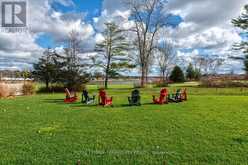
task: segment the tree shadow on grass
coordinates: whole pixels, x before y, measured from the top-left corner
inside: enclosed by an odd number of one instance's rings
[[[90,108],[94,108],[92,107],[97,108],[136,108],[134,107],[138,108],[144,106],[153,106],[157,104],[149,103],[144,103],[140,105],[136,105],[122,104],[113,104],[113,106],[105,106],[105,107],[98,104],[88,104],[90,105],[79,103],[78,103],[71,104],[71,107],[78,108],[88,108],[86,107]],[[156,106],[160,106],[162,105],[158,105]]]
[[[71,106],[69,107],[76,108],[92,108],[99,109],[97,108],[101,109],[105,109],[103,108],[108,109],[122,108],[135,107],[142,107],[140,106],[131,106],[128,104],[115,104],[112,106],[105,106],[105,107],[101,105],[95,104],[85,105],[87,104],[71,104]]]
[[[92,108],[97,106],[95,105],[87,105],[80,103],[82,102],[67,103],[64,102],[64,99],[44,99],[43,101],[44,103],[53,104],[68,106],[73,109],[84,108]]]
[[[233,140],[233,141],[240,144],[247,143],[248,143],[248,139],[245,137],[236,137],[231,139]]]
[[[70,103],[66,103],[65,104],[64,99],[43,99],[42,101],[45,103],[51,104],[66,105],[71,105],[82,104],[79,102]]]
[[[96,104],[84,104],[78,101],[79,102],[70,103],[66,103],[65,104],[64,99],[43,99],[42,101],[45,103],[52,104],[67,105],[68,105],[73,108],[74,106],[74,108],[78,108],[83,107],[81,108],[86,107],[86,108],[89,107],[95,107],[98,105]]]
[[[112,109],[117,108],[127,108],[126,110],[131,110],[129,109],[128,108],[134,109],[139,108],[143,106],[153,106],[156,104],[150,103],[142,103],[139,107],[138,105],[136,106],[132,106],[128,104],[113,104],[113,106],[108,106],[104,107],[100,105],[96,104],[98,103],[92,104],[84,104],[80,102],[70,103],[64,103],[64,99],[43,99],[45,100],[41,100],[46,103],[51,104],[66,105],[72,108],[72,109],[85,108],[104,109],[104,108],[108,109],[107,108],[111,109],[112,107]],[[162,105],[158,105],[156,106],[160,106]]]
[[[64,101],[64,99],[43,99],[42,101],[46,103],[54,103],[58,104],[62,103],[65,104]]]
[[[98,104],[83,104],[79,102],[78,103],[70,104],[69,103],[70,107],[75,108],[91,108],[102,107],[97,105]]]

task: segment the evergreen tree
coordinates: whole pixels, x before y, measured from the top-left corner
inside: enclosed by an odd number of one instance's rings
[[[194,79],[196,80],[200,80],[202,76],[200,69],[195,69],[194,72]]]
[[[130,60],[127,55],[128,45],[128,44],[122,30],[114,23],[107,23],[105,24],[106,28],[105,30],[102,34],[104,38],[102,42],[97,44],[95,49],[98,53],[97,56],[96,56],[92,58],[94,65],[94,66],[99,67],[103,69],[105,74],[105,87],[107,90],[108,86],[108,82],[111,75],[118,75],[118,72],[124,69],[133,67],[133,65],[130,65]]]
[[[49,49],[44,52],[44,54],[39,60],[37,64],[34,64],[34,69],[33,74],[36,79],[45,83],[47,91],[49,91],[49,85],[52,83],[58,83],[63,84],[65,88],[66,87],[72,89],[79,90],[81,86],[85,83],[89,81],[89,74],[88,74],[82,70],[88,65],[82,62],[78,55],[80,50],[80,43],[79,34],[75,31],[71,31],[69,35],[69,41],[68,48],[65,48],[63,54],[58,54],[53,50]]]
[[[87,65],[79,56],[79,53],[82,51],[80,47],[81,42],[80,35],[77,30],[72,30],[69,34],[68,43],[68,47],[64,49],[64,54],[59,56],[60,57],[60,61],[63,65],[63,66],[60,72],[59,80],[65,87],[76,90],[80,90],[81,86],[87,82],[89,81],[90,75],[84,71]]]
[[[244,8],[244,12],[236,19],[233,19],[232,24],[233,22],[234,26],[239,28],[243,30],[245,35],[248,35],[248,6],[247,4]],[[245,56],[244,57],[236,58],[238,57],[234,57],[239,60],[243,60],[244,62],[245,69],[244,67],[244,69],[246,72],[248,76],[248,41],[243,41],[239,44],[235,45],[235,49],[237,50],[241,50],[243,52]]]
[[[244,61],[245,68],[244,69],[246,72],[248,76],[248,55],[246,55]]]
[[[174,82],[185,82],[185,78],[184,74],[182,70],[179,66],[175,66],[170,76],[170,80]]]
[[[196,75],[194,74],[196,74],[193,66],[192,63],[190,63],[186,71],[186,78],[190,80],[196,79],[195,78]]]
[[[65,87],[69,88],[73,88],[75,90],[79,90],[82,85],[89,81],[89,74],[83,71],[83,69],[86,66],[81,63],[81,59],[76,55],[73,53],[73,49],[69,48],[66,48],[65,50],[65,54],[66,55],[62,56],[63,66],[61,71],[60,72],[60,76],[59,80]]]
[[[60,70],[60,66],[58,64],[57,66],[56,57],[57,59],[55,51],[52,51],[52,50],[48,48],[45,52],[44,50],[43,56],[39,59],[38,63],[34,64],[33,66],[34,70],[32,74],[33,74],[33,77],[37,80],[45,83],[47,91],[49,89],[49,85],[52,83],[56,82],[58,77],[58,74]]]

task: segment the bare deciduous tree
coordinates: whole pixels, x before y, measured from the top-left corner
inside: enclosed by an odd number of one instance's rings
[[[80,60],[79,56],[78,58],[78,54],[80,51],[80,46],[81,38],[79,38],[80,35],[78,31],[74,30],[73,30],[69,32],[68,37],[68,41],[69,39],[68,44],[69,44],[67,50],[66,48],[66,53],[69,59],[69,63],[72,64],[68,66],[73,66],[74,64],[78,64]]]
[[[157,58],[160,71],[162,77],[162,81],[165,82],[169,74],[170,69],[174,66],[173,63],[176,57],[174,52],[174,48],[172,44],[169,42],[165,40],[162,40],[162,41],[158,46]]]
[[[216,74],[220,66],[222,66],[224,62],[224,59],[218,57],[208,56],[198,56],[193,59],[194,66],[195,64],[195,70],[196,68],[199,72],[203,72],[205,74]]]
[[[137,37],[136,43],[138,50],[138,64],[140,68],[141,74],[141,86],[144,87],[146,79],[149,73],[150,66],[152,62],[151,59],[152,59],[153,51],[155,47],[155,43],[156,39],[158,33],[161,28],[167,25],[167,21],[168,15],[166,15],[164,11],[166,2],[165,0],[126,0],[127,4],[130,8],[131,12],[131,19],[135,22],[135,27],[131,30],[136,33]]]

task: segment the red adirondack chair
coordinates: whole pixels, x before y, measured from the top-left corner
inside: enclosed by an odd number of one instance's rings
[[[107,95],[106,91],[103,89],[102,88],[99,92],[99,105],[106,106],[112,106],[113,102],[113,97],[108,98]]]
[[[160,92],[160,96],[161,97],[157,98],[154,96],[153,95],[153,100],[154,104],[162,104],[160,105],[164,104],[168,104],[168,98],[167,100],[168,92],[168,91],[165,87],[163,90],[162,88]]]
[[[75,92],[73,97],[71,94],[71,93],[67,87],[65,90],[66,98],[64,100],[65,103],[72,103],[77,101],[77,97]]]

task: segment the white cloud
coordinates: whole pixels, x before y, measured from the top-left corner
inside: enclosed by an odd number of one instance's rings
[[[124,29],[128,29],[131,25],[132,27],[132,23],[133,22],[129,21],[130,11],[128,10],[122,11],[118,9],[114,11],[110,12],[106,9],[101,12],[101,16],[96,18],[94,18],[94,25],[97,31],[102,32],[105,28],[105,23],[108,22],[114,22],[122,28]]]
[[[102,9],[103,11],[106,10],[111,14],[115,12],[116,12],[116,10],[122,11],[126,11],[127,9],[125,5],[125,0],[103,0],[103,4],[102,7],[103,5]]]
[[[71,0],[54,0],[55,2],[60,3],[60,4],[68,7],[69,6],[75,6],[74,2]]]
[[[48,34],[52,36],[56,43],[61,43],[66,42],[68,37],[68,33],[73,29],[78,31],[81,39],[82,39],[82,45],[87,45],[87,47],[93,47],[94,42],[89,43],[86,41],[91,41],[95,33],[92,25],[88,24],[83,21],[85,14],[83,13],[68,13],[64,14],[56,11],[51,8],[51,3],[56,2],[62,5],[67,6],[74,6],[73,1],[69,0],[37,0],[33,1],[29,0],[28,3],[28,26],[31,32],[27,33],[0,33],[0,60],[1,58],[0,67],[5,69],[12,68],[28,68],[32,67],[32,63],[36,61],[42,55],[43,49],[36,43],[36,39],[43,34]]]
[[[64,13],[58,12],[54,10],[51,8],[51,4],[46,0],[39,0],[37,1],[32,1],[29,8],[31,10],[28,12],[33,14],[29,17],[30,27],[33,33],[48,33],[52,35],[55,40],[55,41],[60,42],[64,41],[67,37],[69,32],[73,29],[79,31],[80,35],[82,35],[83,39],[89,39],[87,38],[94,34],[94,31],[93,26],[82,21],[85,16],[85,13]]]
[[[104,41],[104,37],[101,33],[98,33],[98,35],[97,33],[95,37],[96,43],[102,43],[100,42]]]
[[[170,29],[168,32],[169,35],[178,47],[190,49],[198,48],[213,49],[229,46],[231,48],[234,43],[239,42],[241,41],[241,37],[239,35],[235,30],[231,29],[226,29],[218,27],[210,27],[209,29],[205,30],[200,33],[196,32],[197,33],[186,33],[192,29],[185,29],[184,22],[182,25],[175,29]]]
[[[236,17],[240,14],[241,8],[248,2],[245,0],[217,0],[219,1],[211,0],[206,0],[202,1],[196,0],[189,0],[185,1],[179,0],[170,0],[168,4],[168,10],[173,12],[174,11],[181,16],[182,16],[185,22],[193,22],[202,27],[217,26],[222,26],[228,24],[230,24],[230,20],[234,17]]]

